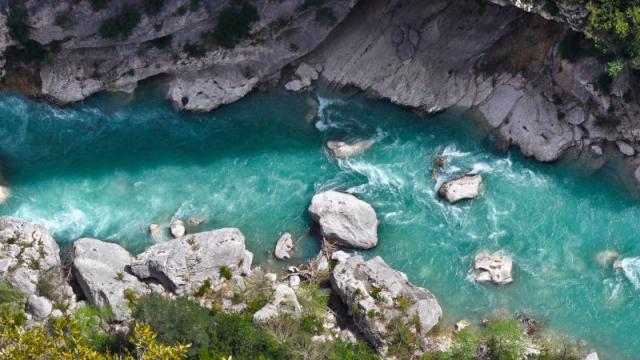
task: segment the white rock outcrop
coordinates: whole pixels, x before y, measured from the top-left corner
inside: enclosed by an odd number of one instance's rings
[[[233,275],[245,273],[250,266],[253,254],[245,249],[245,237],[238,228],[224,228],[216,230],[192,234],[152,246],[136,257],[132,263],[131,268],[132,273],[142,279],[154,279],[160,282],[169,290],[181,295],[194,293],[207,279],[215,284],[225,280],[223,274],[228,271]]]
[[[82,238],[73,243],[73,270],[75,278],[87,300],[91,305],[110,308],[116,321],[121,321],[129,319],[131,314],[127,292],[132,292],[136,297],[145,295],[151,292],[150,288],[136,277],[128,272],[133,259],[129,252],[117,244],[89,238]]]
[[[375,211],[372,206],[350,194],[335,191],[331,190],[314,195],[309,208],[309,212],[312,219],[319,224],[322,236],[329,241],[341,246],[360,249],[369,249],[375,247],[378,242],[378,237],[377,233],[378,221]]]
[[[484,252],[475,256],[475,260],[473,270],[475,274],[475,281],[480,283],[489,282],[500,285],[508,284],[513,281],[512,275],[513,261],[511,257],[499,254],[491,254]]]
[[[479,196],[483,186],[483,179],[481,175],[465,175],[465,176],[445,182],[438,190],[438,194],[442,197],[446,198],[449,202],[453,203],[465,199],[473,199]]]
[[[291,253],[294,248],[294,244],[293,239],[290,233],[286,232],[281,235],[277,242],[274,252],[274,256],[278,259],[287,259],[291,258]]]
[[[365,262],[361,256],[352,256],[336,265],[332,273],[331,282],[333,289],[352,312],[354,323],[362,333],[367,341],[377,348],[381,348],[389,344],[389,335],[388,324],[393,319],[397,319],[414,331],[426,334],[438,323],[442,316],[442,310],[436,298],[426,289],[415,286],[409,282],[405,274],[391,268],[379,256]]]

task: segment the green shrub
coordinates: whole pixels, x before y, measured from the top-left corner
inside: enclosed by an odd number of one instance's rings
[[[183,51],[187,54],[187,56],[195,58],[200,58],[206,55],[206,51],[202,45],[190,43],[186,43],[183,47]],[[228,272],[229,268],[224,267],[220,269],[221,271],[221,276],[222,274],[222,269],[225,268]],[[230,275],[230,270],[229,273]]]
[[[106,8],[107,6],[108,0],[89,0],[91,7],[94,11],[99,11]]]
[[[151,46],[156,47],[154,48],[162,49],[166,48],[171,45],[173,36],[171,34],[164,36],[150,41]]]
[[[334,345],[327,357],[328,360],[374,360],[379,358],[372,349],[363,342],[359,342],[354,345],[342,342],[343,341],[337,341]]]
[[[221,277],[227,280],[230,280],[232,277],[232,273],[230,269],[226,266],[222,266],[219,270],[219,273]]]
[[[323,26],[328,27],[334,26],[337,22],[337,18],[332,8],[330,7],[322,7],[316,11],[315,16],[315,21]]]
[[[259,15],[255,6],[247,2],[238,2],[224,8],[219,15],[218,20],[213,32],[213,37],[219,45],[225,48],[233,48],[241,41],[249,36],[250,28],[253,23],[259,20]]]
[[[165,0],[143,0],[142,2],[144,11],[148,15],[156,15],[161,11],[164,6],[165,2]]]
[[[106,39],[112,39],[123,40],[129,37],[134,29],[139,23],[141,18],[139,12],[135,9],[126,5],[125,7],[112,17],[104,20],[100,26],[99,31],[100,36]]]
[[[210,310],[202,307],[193,301],[186,298],[179,298],[175,300],[166,299],[159,295],[154,294],[148,297],[141,298],[133,314],[135,319],[148,324],[158,333],[159,340],[171,344],[179,342],[192,344],[189,353],[189,358],[216,359],[226,356],[232,355],[234,359],[289,359],[290,355],[287,348],[277,343],[273,337],[266,333],[257,329],[253,326],[251,314],[227,314]]]
[[[491,322],[486,330],[486,333],[489,358],[496,360],[519,360],[524,358],[526,347],[525,339],[526,335],[524,331],[519,325],[516,320],[510,319],[505,320],[496,320]]]
[[[54,20],[54,24],[59,27],[66,30],[70,29],[73,25],[73,23],[72,19],[69,14],[70,13],[64,12],[60,12],[58,13],[57,13]]]
[[[26,300],[22,294],[17,290],[6,280],[2,279],[0,282],[0,315],[9,314],[14,320],[20,324],[24,323],[26,319],[23,312],[25,306]]]
[[[25,8],[19,5],[15,5],[10,7],[6,23],[9,30],[9,34],[11,38],[20,43],[24,43],[29,40],[31,28],[28,23],[29,14]]]
[[[107,351],[113,348],[116,339],[109,334],[109,327],[107,323],[113,320],[113,315],[108,308],[96,308],[92,306],[82,306],[73,312],[73,317],[78,327],[81,336],[85,339],[88,346],[98,351]]]
[[[546,1],[543,7],[544,10],[553,16],[557,16],[559,13],[559,9],[555,1],[551,0],[546,0]]]
[[[615,59],[617,60],[610,61],[607,65],[607,72],[610,77],[615,79],[623,70],[624,68],[624,62],[619,59]]]
[[[212,284],[210,279],[206,279],[201,286],[200,286],[195,295],[199,297],[201,297],[205,295],[210,292],[212,288]]]

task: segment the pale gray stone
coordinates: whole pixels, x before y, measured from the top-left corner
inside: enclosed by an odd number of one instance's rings
[[[281,235],[277,242],[274,252],[274,254],[277,259],[287,259],[291,258],[291,253],[294,248],[294,244],[293,239],[290,233],[286,232]]]
[[[452,203],[465,199],[473,199],[479,196],[483,186],[483,179],[481,175],[465,175],[465,176],[445,182],[438,190],[438,194]]]
[[[142,279],[155,279],[164,285],[167,289],[180,295],[194,293],[207,280],[215,282],[222,281],[220,273],[221,268],[225,267],[231,271],[232,275],[236,273],[241,274],[243,268],[251,265],[252,256],[248,256],[245,246],[245,237],[239,229],[233,228],[224,228],[216,230],[192,234],[152,246],[136,257],[132,263],[131,268],[132,273]]]
[[[136,277],[129,273],[128,269],[134,259],[129,252],[117,244],[89,238],[84,238],[76,241],[73,246],[73,269],[75,278],[86,298],[91,305],[100,307],[104,306],[110,308],[116,321],[123,321],[132,317],[126,292],[132,291],[137,296],[142,296],[151,292],[150,288]]]
[[[362,333],[369,343],[378,348],[382,348],[388,345],[389,335],[387,326],[390,320],[398,318],[410,327],[419,326],[421,332],[427,333],[438,323],[442,316],[442,310],[435,297],[426,289],[415,286],[409,282],[406,275],[389,267],[382,258],[376,257],[365,262],[361,256],[353,256],[337,264],[332,273],[331,282],[333,288],[348,308],[352,310],[354,323]],[[396,306],[399,299],[407,304],[402,307]],[[388,293],[389,302],[383,299],[382,293]],[[378,295],[374,296],[373,288],[377,288]],[[417,318],[419,325],[414,324]]]
[[[513,280],[512,275],[513,261],[511,257],[499,254],[491,254],[484,252],[476,255],[473,270],[476,274],[475,281],[480,283],[485,282],[491,282],[495,284],[502,285],[511,283]]]
[[[375,211],[368,203],[358,199],[353,195],[330,190],[313,196],[309,210],[312,219],[319,224],[322,236],[338,245],[352,248],[365,249],[369,249],[375,247],[378,242],[378,237],[377,233],[378,221]]]

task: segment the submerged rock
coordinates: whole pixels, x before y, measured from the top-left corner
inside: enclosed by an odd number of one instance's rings
[[[369,249],[375,247],[378,242],[378,237],[377,233],[378,221],[375,211],[372,206],[350,194],[335,191],[331,190],[326,192],[320,193],[313,196],[309,210],[312,219],[319,224],[322,236],[328,240],[341,246],[363,249]]]
[[[605,251],[601,251],[596,254],[596,260],[598,264],[604,268],[607,268],[617,260],[620,256],[621,255],[617,252],[612,250],[603,250]]]
[[[117,244],[105,242],[98,239],[84,238],[76,241],[73,246],[73,269],[75,278],[88,302],[95,306],[105,306],[110,308],[114,315],[115,320],[122,321],[130,318],[129,297],[144,295],[150,293],[150,288],[134,276],[127,272],[133,260],[129,252]]]
[[[170,226],[170,231],[172,235],[174,238],[178,238],[184,236],[186,233],[186,229],[185,225],[183,221],[178,219],[173,221]]]
[[[361,256],[352,256],[336,265],[332,273],[331,282],[333,288],[352,313],[354,323],[362,333],[368,342],[379,349],[389,344],[389,332],[388,327],[391,321],[399,321],[416,333],[427,334],[439,321],[442,315],[442,310],[435,297],[426,289],[415,286],[409,282],[405,274],[389,267],[382,258],[376,257],[365,262]]]
[[[154,241],[158,241],[162,239],[162,228],[157,224],[150,224],[149,227],[149,233],[151,237]]]
[[[229,274],[234,275],[246,272],[246,268],[250,266],[253,255],[245,247],[245,237],[238,228],[224,228],[217,230],[192,234],[152,246],[135,258],[131,266],[132,273],[142,279],[154,279],[160,282],[168,289],[179,295],[194,293],[207,280],[217,283],[224,280]]]
[[[479,194],[483,186],[483,179],[481,175],[465,175],[465,176],[446,182],[439,188],[438,193],[441,196],[445,198],[452,203],[465,199],[473,199],[479,196]]]
[[[343,158],[358,155],[364,152],[370,148],[375,142],[374,140],[361,140],[349,143],[344,141],[327,141],[326,146],[327,149],[332,156],[338,158]]]
[[[512,261],[511,257],[503,255],[484,253],[476,255],[474,267],[475,277],[475,281],[480,283],[485,282],[491,282],[499,285],[508,284],[513,281],[512,274],[513,261]]]
[[[286,232],[278,239],[275,249],[274,254],[277,259],[289,259],[291,256],[291,252],[294,247],[293,239],[290,233]]]
[[[300,317],[302,309],[297,299],[297,297],[293,289],[286,285],[280,284],[275,289],[273,302],[267,304],[259,310],[253,315],[253,321],[256,323],[262,323],[283,314],[288,314],[295,318]]]

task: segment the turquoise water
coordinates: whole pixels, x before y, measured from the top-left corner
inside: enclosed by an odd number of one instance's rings
[[[319,247],[305,209],[313,193],[332,188],[349,191],[373,204],[381,221],[379,246],[364,256],[381,255],[393,266],[407,273],[412,281],[428,288],[438,297],[449,323],[464,317],[476,320],[493,312],[530,309],[545,325],[589,341],[588,347],[606,351],[612,357],[640,357],[640,292],[631,280],[609,268],[604,270],[594,259],[599,250],[615,250],[627,257],[640,256],[638,201],[627,193],[607,168],[593,174],[568,165],[543,165],[524,159],[515,151],[504,153],[495,151],[490,140],[461,114],[451,112],[427,118],[384,102],[359,98],[342,99],[329,95],[295,95],[279,92],[257,94],[208,114],[176,113],[158,94],[148,88],[133,96],[97,96],[77,106],[62,109],[8,95],[0,96],[0,153],[13,196],[0,207],[0,214],[15,216],[45,225],[62,244],[85,235],[121,243],[135,253],[153,242],[148,235],[149,223],[167,224],[174,218],[202,220],[190,232],[228,226],[239,227],[247,237],[247,243],[259,263],[272,263],[269,254],[282,230],[291,232],[298,241],[298,260],[314,255]],[[447,156],[447,166],[440,180],[473,170],[485,175],[485,188],[480,199],[453,205],[442,202],[435,193],[437,184],[432,177],[432,160],[440,152]],[[466,276],[475,252],[502,250],[515,258],[514,283],[506,287],[479,286]],[[342,138],[374,138],[377,142],[365,155],[336,162],[323,149],[324,140]]]

